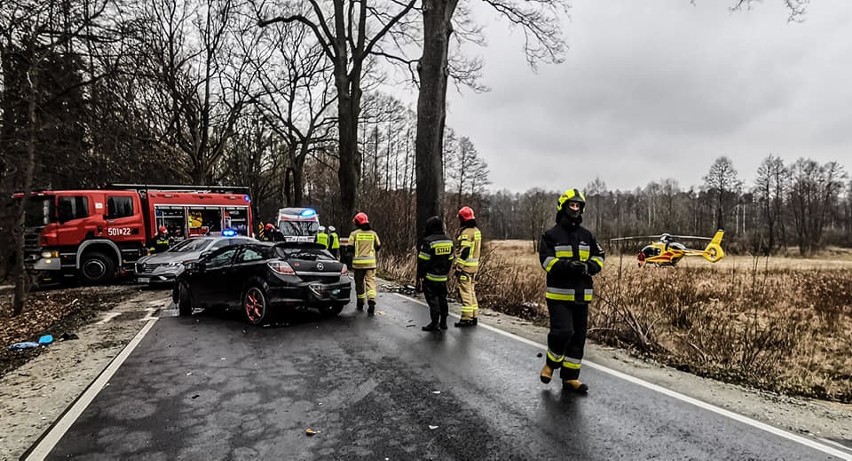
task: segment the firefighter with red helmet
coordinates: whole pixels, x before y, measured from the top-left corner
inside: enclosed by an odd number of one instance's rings
[[[539,245],[540,263],[547,274],[545,295],[550,318],[550,329],[547,342],[548,347],[545,364],[540,373],[542,383],[549,383],[555,370],[559,370],[564,390],[581,393],[588,392],[588,386],[579,380],[580,371],[587,331],[589,305],[593,296],[592,276],[601,272],[604,265],[604,251],[597,242],[592,232],[581,225],[586,197],[577,189],[568,189],[559,197],[557,205],[556,224],[542,235]]]
[[[259,234],[258,239],[262,241],[276,241],[276,235],[277,229],[273,223],[269,222],[264,225],[262,230]]]
[[[149,249],[151,253],[161,253],[167,251],[170,247],[172,243],[167,227],[162,225],[158,227],[158,232],[154,238],[152,247]]]
[[[458,215],[460,226],[456,239],[454,266],[454,273],[461,303],[461,316],[460,321],[455,323],[454,327],[470,327],[478,324],[478,304],[475,292],[475,277],[478,270],[482,236],[477,226],[473,210],[469,206],[464,206],[459,210]]]
[[[368,314],[372,316],[375,312],[377,291],[376,280],[377,254],[381,247],[381,243],[378,235],[371,227],[366,213],[360,212],[353,217],[353,223],[356,228],[349,236],[348,243],[353,249],[352,267],[354,274],[356,293],[356,310],[363,310],[366,301],[368,305]]]

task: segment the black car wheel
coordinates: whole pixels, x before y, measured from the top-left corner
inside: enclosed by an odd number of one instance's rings
[[[339,315],[345,307],[345,304],[331,304],[329,305],[325,305],[319,308],[321,314],[326,317],[333,317]]]
[[[246,320],[253,325],[258,325],[264,322],[267,318],[269,314],[269,307],[265,292],[261,287],[253,286],[247,289],[243,298],[243,306]]]
[[[186,282],[181,282],[178,286],[178,308],[180,316],[189,316],[192,314],[191,295],[190,288]]]

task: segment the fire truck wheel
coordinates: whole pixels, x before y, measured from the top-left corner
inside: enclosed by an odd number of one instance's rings
[[[114,277],[115,273],[115,264],[112,259],[100,252],[91,252],[84,255],[80,264],[80,276],[85,284],[95,284],[106,283]]]

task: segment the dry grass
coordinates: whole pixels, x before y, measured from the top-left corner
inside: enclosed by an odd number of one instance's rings
[[[715,265],[696,260],[685,260],[676,268],[638,268],[632,255],[609,256],[605,270],[596,280],[596,300],[591,311],[589,336],[598,342],[628,348],[650,355],[663,362],[698,374],[749,384],[764,389],[852,403],[852,259],[848,253],[840,252],[820,259],[729,257]],[[478,285],[480,305],[534,320],[547,321],[544,297],[544,276],[531,243],[522,241],[491,242],[485,252],[487,260]]]

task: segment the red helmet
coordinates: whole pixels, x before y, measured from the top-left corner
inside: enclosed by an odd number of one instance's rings
[[[369,223],[368,217],[366,213],[360,212],[355,215],[353,219],[353,223],[358,226]]]
[[[463,222],[475,219],[474,211],[468,206],[464,206],[459,210],[458,215],[459,220]]]
[[[270,223],[267,223],[265,226],[265,230],[270,231],[270,230],[274,230],[275,227],[274,224]]]
[[[168,229],[164,226],[159,226],[158,231],[163,234],[167,234],[168,233]]]

